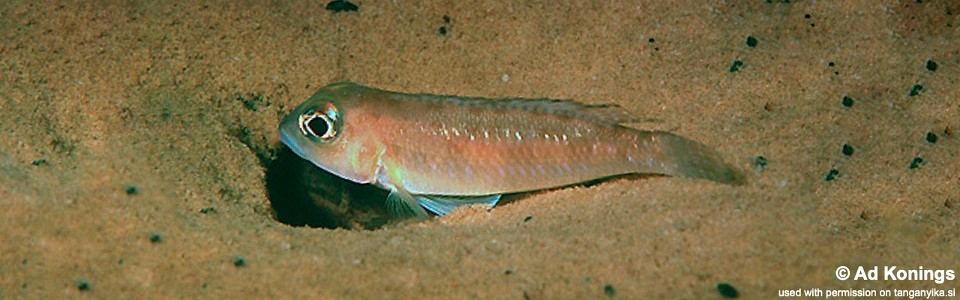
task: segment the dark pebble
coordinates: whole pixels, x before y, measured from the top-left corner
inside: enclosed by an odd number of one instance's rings
[[[930,71],[936,71],[936,70],[938,67],[937,63],[931,60],[928,60],[926,63],[926,69],[928,69]]]
[[[746,40],[746,45],[752,48],[757,46],[758,42],[757,39],[751,36],[748,36]]]
[[[811,17],[811,15],[809,14],[805,14],[804,18],[806,19],[810,19]]]
[[[721,283],[717,285],[717,289],[718,291],[721,295],[722,296],[726,298],[738,298],[739,296],[739,292],[731,285],[727,283]]]
[[[922,158],[920,157],[915,157],[911,162],[909,166],[910,169],[915,169],[920,167],[924,162]]]
[[[249,94],[247,97],[239,96],[238,97],[241,101],[246,109],[254,112],[258,111],[258,105],[264,102],[262,96],[254,94]]]
[[[149,234],[149,238],[150,242],[154,243],[158,243],[162,241],[162,238],[160,234],[155,232]]]
[[[828,172],[828,173],[825,178],[826,181],[832,181],[836,179],[840,174],[840,173],[838,170],[834,169],[830,169]]]
[[[851,156],[854,152],[854,148],[851,146],[847,144],[844,144],[842,147],[842,153],[847,156]]]
[[[246,264],[245,259],[242,257],[235,257],[233,261],[234,266],[237,267],[244,267]]]
[[[139,192],[138,188],[134,185],[127,185],[124,190],[127,195],[135,195],[139,193]]]
[[[532,220],[534,218],[531,216],[526,216],[523,221],[524,222],[528,222]]]
[[[655,39],[653,38],[649,38],[648,41],[650,43],[654,43],[655,41]]]
[[[608,297],[613,297],[616,293],[616,292],[613,286],[609,284],[608,284],[603,287],[604,294]]]
[[[505,276],[506,275],[510,275],[514,274],[514,271],[512,269],[508,269],[504,271]]]
[[[743,62],[739,60],[735,60],[732,64],[729,69],[729,72],[734,73],[734,72],[738,72],[743,65]]]
[[[852,106],[854,102],[852,98],[848,96],[845,95],[842,99],[842,105],[846,107],[852,107]]]
[[[324,9],[329,10],[335,13],[343,12],[358,11],[358,6],[350,2],[343,0],[335,0],[328,3]]]
[[[758,156],[754,159],[754,163],[756,167],[759,171],[763,171],[767,165],[767,159],[763,156]]]
[[[921,85],[919,84],[915,84],[911,89],[909,93],[910,96],[918,96],[924,89],[925,88]]]
[[[937,142],[938,138],[938,136],[932,132],[928,132],[926,136],[926,141],[932,144]]]
[[[446,26],[441,26],[438,31],[440,35],[446,35],[448,31]]]
[[[835,63],[833,62],[829,62],[828,65],[830,67],[834,67],[835,65]]]
[[[77,281],[77,286],[78,290],[83,291],[89,291],[91,287],[90,283],[87,281],[83,279]]]

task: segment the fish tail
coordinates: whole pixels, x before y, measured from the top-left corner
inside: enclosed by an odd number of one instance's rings
[[[711,180],[720,183],[738,185],[743,184],[745,180],[743,175],[732,166],[725,163],[718,152],[701,143],[667,132],[651,132],[659,142],[664,160],[661,166],[663,172],[668,175]]]

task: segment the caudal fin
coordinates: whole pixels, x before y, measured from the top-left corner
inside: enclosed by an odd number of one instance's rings
[[[664,154],[665,161],[663,171],[669,175],[705,179],[721,183],[737,185],[743,184],[745,180],[743,175],[732,166],[725,163],[719,153],[703,144],[668,132],[654,132]]]

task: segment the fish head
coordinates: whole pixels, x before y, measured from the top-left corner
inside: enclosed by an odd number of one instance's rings
[[[365,109],[357,98],[362,98],[354,89],[363,87],[352,84],[344,83],[330,85],[321,89],[311,97],[293,110],[281,122],[279,128],[281,141],[300,157],[329,172],[346,179],[359,183],[369,183],[373,181],[379,167],[380,156],[383,152],[377,141],[372,138],[359,119]]]

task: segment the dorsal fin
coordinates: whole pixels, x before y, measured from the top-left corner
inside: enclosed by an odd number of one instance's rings
[[[611,126],[623,123],[636,122],[645,120],[634,116],[620,106],[613,104],[586,104],[571,100],[547,99],[536,99],[514,98],[498,99],[471,97],[443,96],[425,94],[417,94],[408,99],[446,105],[454,105],[466,107],[475,107],[500,110],[522,110],[536,113],[556,115],[581,119],[600,124]]]

